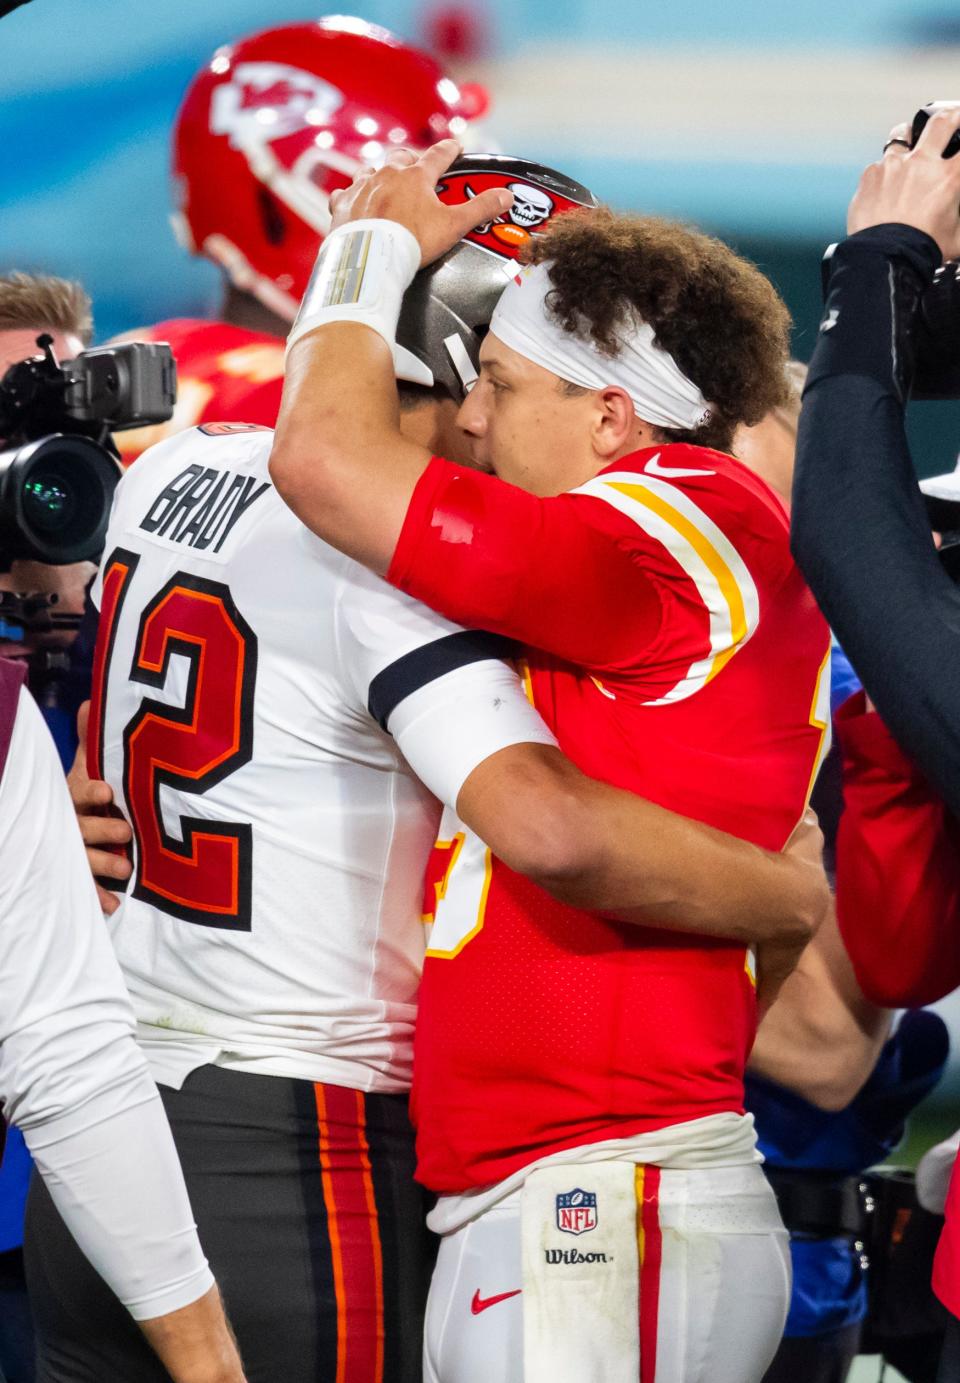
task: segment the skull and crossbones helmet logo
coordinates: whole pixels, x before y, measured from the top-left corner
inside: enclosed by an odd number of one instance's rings
[[[517,276],[523,255],[535,237],[546,234],[555,218],[577,211],[587,212],[599,204],[589,189],[563,173],[520,157],[486,153],[464,153],[445,174],[435,189],[441,203],[461,207],[492,187],[509,190],[514,196],[510,209],[469,232],[449,252],[417,274],[404,296],[396,337],[397,377],[427,386],[441,385],[456,402],[462,399],[479,371],[479,350],[495,307],[506,285]]]
[[[510,208],[496,217],[477,226],[465,239],[501,259],[515,261],[532,239],[544,233],[556,216],[573,209],[598,205],[596,200],[586,188],[565,176],[538,164],[506,155],[466,154],[440,180],[436,191],[441,201],[454,204],[472,200],[491,187],[505,188],[514,196]]]
[[[547,221],[554,210],[554,200],[542,189],[520,182],[508,183],[508,190],[514,195],[514,201],[507,214],[514,224],[530,230]]]
[[[541,189],[522,182],[511,182],[506,185],[508,190],[513,194],[514,202],[507,212],[497,217],[494,221],[485,223],[477,228],[477,233],[481,235],[488,234],[494,225],[512,224],[527,232],[532,232],[536,228],[545,224],[553,212],[555,204],[553,198]],[[474,198],[477,194],[468,182],[463,188],[468,199]]]

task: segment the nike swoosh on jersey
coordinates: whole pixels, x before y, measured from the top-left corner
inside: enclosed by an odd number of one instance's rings
[[[488,1308],[520,1294],[522,1289],[518,1289],[482,1299],[478,1288],[474,1294],[471,1304],[471,1311],[474,1315],[479,1314]]]
[[[715,471],[707,469],[683,468],[669,468],[662,466],[659,462],[659,452],[643,466],[644,473],[668,479],[672,478],[714,475]]]

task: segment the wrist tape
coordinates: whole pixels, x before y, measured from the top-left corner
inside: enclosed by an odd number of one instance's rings
[[[403,295],[420,267],[421,251],[415,236],[399,223],[383,219],[365,219],[349,223],[333,231],[322,245],[296,319],[287,340],[287,350],[304,335],[323,325],[334,322],[355,322],[376,330],[393,350]]]

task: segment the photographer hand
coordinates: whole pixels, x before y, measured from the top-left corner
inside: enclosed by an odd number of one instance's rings
[[[946,159],[941,156],[953,132],[960,127],[960,105],[938,111],[929,118],[913,150],[908,147],[909,125],[894,126],[881,160],[868,166],[864,172],[848,211],[848,234],[886,223],[898,223],[914,227],[930,235],[938,244],[946,261],[960,256],[960,155]]]
[[[131,839],[131,829],[123,818],[107,814],[113,803],[112,789],[106,782],[90,779],[86,766],[86,745],[89,702],[84,702],[78,713],[78,749],[67,782],[83,840],[86,847],[87,860],[94,878],[109,878],[125,881],[130,875],[132,867],[125,855],[116,853],[116,847],[126,846]],[[120,905],[119,896],[97,883],[97,894],[105,915],[111,915]]]

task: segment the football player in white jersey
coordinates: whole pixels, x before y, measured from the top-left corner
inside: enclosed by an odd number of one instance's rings
[[[662,910],[677,876],[686,881],[676,925],[807,935],[823,898],[814,868],[759,851],[583,778],[560,756],[497,641],[438,618],[313,538],[274,493],[267,471],[272,433],[240,424],[209,424],[164,442],[132,466],[119,489],[96,593],[101,615],[89,736],[91,777],[105,777],[133,830],[133,864],[116,861],[111,872],[130,877],[110,929],[138,1016],[140,1039],[163,1092],[206,1252],[221,1284],[251,1380],[419,1380],[421,1320],[428,1260],[405,1101],[423,939],[419,896],[443,801],[509,864],[563,894],[570,890],[602,907]],[[419,384],[405,393],[404,429],[428,444],[460,452],[452,421],[493,305],[512,269],[496,256],[479,272],[476,246],[464,246],[412,293],[401,368]],[[28,1213],[29,1248],[41,1301],[41,1348],[84,1361],[57,1379],[153,1380],[150,1361],[91,1281],[81,1281],[50,1206],[39,1192]],[[457,877],[476,889],[479,923],[489,852]],[[716,911],[717,872],[730,880],[729,912]],[[95,1357],[85,1336],[97,1327]]]

